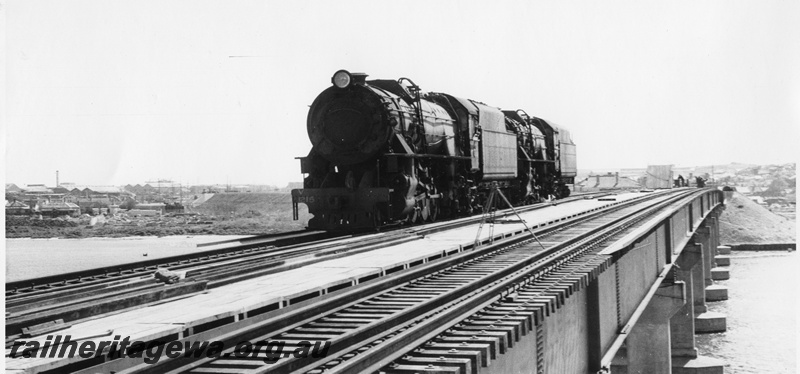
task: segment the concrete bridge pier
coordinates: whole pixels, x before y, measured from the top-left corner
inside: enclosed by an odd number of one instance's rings
[[[723,314],[714,312],[709,312],[705,304],[708,296],[706,294],[708,288],[711,288],[711,299],[719,299],[720,293],[724,293],[727,297],[727,288],[714,285],[713,273],[716,268],[714,261],[717,245],[715,245],[714,234],[718,228],[714,226],[717,220],[706,220],[705,224],[696,229],[691,241],[684,249],[684,251],[691,247],[699,247],[702,255],[702,266],[694,266],[698,269],[698,274],[702,272],[702,278],[693,285],[693,290],[697,293],[694,297],[695,329],[695,333],[707,333],[722,332],[726,331],[726,319]]]
[[[729,279],[729,271],[725,267],[730,266],[730,258],[726,255],[730,253],[729,248],[721,245],[719,235],[719,227],[718,212],[712,211],[706,221],[710,236],[710,240],[709,245],[710,251],[713,261],[710,261],[710,274],[713,281]],[[713,283],[706,287],[706,301],[709,302],[728,300],[728,287]],[[722,248],[728,248],[727,252]]]
[[[698,320],[695,309],[700,304],[705,311],[703,291],[705,284],[702,246],[695,244],[685,246],[680,257],[676,260],[673,272],[675,282],[682,282],[686,284],[687,294],[687,301],[670,319],[671,354],[672,362],[672,373],[679,374],[685,373],[702,374],[710,374],[723,373],[724,362],[718,360],[698,355],[695,343],[696,324]],[[709,312],[699,314],[701,316]]]
[[[626,348],[619,353],[611,368],[613,373],[651,373],[655,374],[662,373],[668,374],[672,372],[672,359],[670,353],[671,344],[670,340],[670,318],[686,304],[686,291],[684,282],[679,282],[672,284],[662,283],[645,309],[638,321],[626,339]]]
[[[713,284],[711,270],[714,266],[714,255],[711,244],[712,239],[711,236],[711,229],[708,225],[704,225],[697,228],[690,242],[698,244],[702,247],[704,260],[703,263],[703,268],[704,282],[705,286],[709,286]]]
[[[697,283],[703,284],[702,272],[697,270],[702,268],[702,254],[700,246],[688,246],[684,248],[682,255],[677,260],[673,269],[673,274],[675,282],[683,282],[686,286],[686,297],[687,301],[672,317],[670,321],[671,349],[672,356],[675,358],[697,358],[697,352],[695,345],[695,312],[697,293]]]

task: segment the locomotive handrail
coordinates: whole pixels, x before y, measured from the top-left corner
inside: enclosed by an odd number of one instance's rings
[[[385,155],[389,156],[393,156],[413,158],[427,158],[425,157],[434,158],[443,158],[458,159],[469,160],[471,157],[461,156],[436,155],[434,154],[415,154],[393,153],[386,153]]]

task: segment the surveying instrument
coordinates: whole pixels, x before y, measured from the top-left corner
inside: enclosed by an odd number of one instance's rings
[[[497,196],[501,198],[517,217],[519,221],[509,220],[505,220],[501,223],[522,223],[526,229],[543,249],[546,249],[539,240],[532,230],[522,218],[513,206],[498,187],[497,181],[491,183],[489,196],[486,203],[483,208],[483,212],[474,243],[473,250],[477,249],[482,245],[481,234],[484,224],[489,223],[489,240],[488,244],[492,244],[494,241],[494,227],[497,219],[496,215],[497,209],[496,205],[499,200]]]

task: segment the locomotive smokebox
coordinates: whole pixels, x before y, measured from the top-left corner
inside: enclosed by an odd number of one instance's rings
[[[357,84],[349,84],[343,88],[333,86],[322,92],[314,101],[309,111],[307,126],[309,138],[316,152],[335,165],[351,165],[366,161],[383,149],[392,134],[392,129],[387,111],[380,96],[356,80]]]

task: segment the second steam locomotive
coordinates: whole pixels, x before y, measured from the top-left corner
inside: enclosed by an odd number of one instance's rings
[[[424,93],[410,79],[386,80],[366,80],[367,75],[339,70],[332,76],[332,86],[322,92],[311,105],[307,120],[307,132],[313,146],[308,156],[301,158],[301,172],[305,175],[304,188],[292,190],[294,218],[298,220],[298,203],[305,203],[313,217],[308,224],[309,229],[336,230],[366,229],[401,223],[430,222],[481,211],[492,188],[498,188],[517,206],[568,196],[576,174],[576,148],[567,130],[521,111],[502,110],[480,102],[435,92]]]

